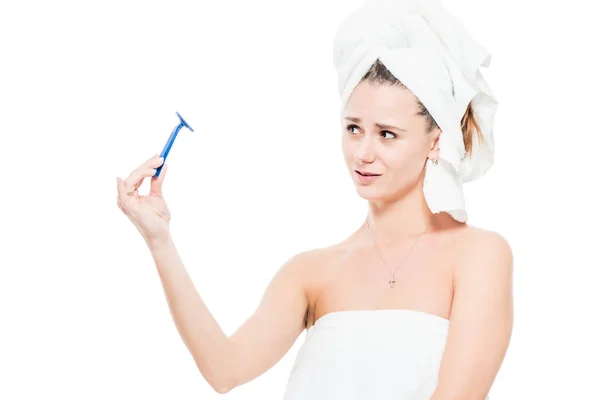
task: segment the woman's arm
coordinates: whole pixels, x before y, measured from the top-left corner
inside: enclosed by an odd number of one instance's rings
[[[180,335],[204,378],[217,393],[225,393],[263,373],[281,359],[291,347],[304,328],[304,318],[309,303],[304,288],[305,275],[303,268],[311,257],[309,252],[301,253],[289,259],[276,274],[267,288],[260,305],[254,314],[230,337],[225,334],[212,315],[196,290],[186,270],[170,237],[159,243],[148,243],[158,271],[171,313]]]
[[[467,240],[468,247],[463,258],[455,270],[454,295],[447,342],[440,368],[438,385],[431,400],[484,400],[488,393],[504,359],[512,333],[513,319],[512,278],[513,260],[511,248],[505,239],[496,232],[480,230]]]
[[[229,340],[210,312],[198,293],[180,258],[178,252],[169,234],[168,239],[148,244],[157,268],[171,314],[181,338],[191,354],[201,374],[215,391],[221,392],[223,377],[226,372],[231,358]]]

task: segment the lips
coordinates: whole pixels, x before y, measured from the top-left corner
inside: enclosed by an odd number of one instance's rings
[[[380,176],[380,174],[376,174],[372,173],[364,172],[356,170],[355,170],[357,173],[363,176]]]

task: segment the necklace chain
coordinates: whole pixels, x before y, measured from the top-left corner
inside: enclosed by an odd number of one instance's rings
[[[400,265],[393,271],[390,270],[379,248],[372,232],[367,217],[366,221],[366,225],[369,232],[370,236],[381,259],[384,265],[392,274],[391,278],[389,282],[390,288],[394,288],[395,279],[394,279],[396,271],[400,268],[412,250],[425,232],[426,233],[432,225],[435,215],[426,229],[417,239],[413,245],[405,256],[400,263]]]

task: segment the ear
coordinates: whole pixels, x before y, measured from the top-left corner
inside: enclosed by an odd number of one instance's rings
[[[431,134],[432,141],[430,150],[428,154],[428,158],[433,159],[439,159],[439,139],[440,135],[442,132],[440,128],[439,127],[435,129],[434,130]]]

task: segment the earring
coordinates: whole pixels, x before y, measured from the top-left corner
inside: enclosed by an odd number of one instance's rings
[[[436,159],[430,159],[434,165],[437,165],[438,164],[438,160]]]

